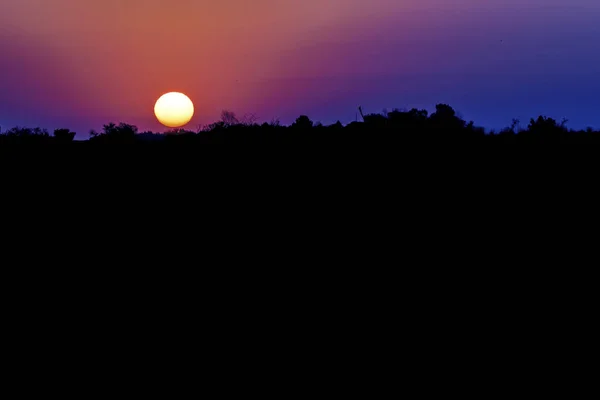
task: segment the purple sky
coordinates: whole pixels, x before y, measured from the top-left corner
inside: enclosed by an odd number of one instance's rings
[[[559,119],[567,117],[571,128],[600,127],[600,0],[297,0],[223,0],[216,2],[193,0],[2,0],[0,4],[0,124],[3,130],[16,125],[74,128],[83,140],[91,128],[100,129],[103,123],[121,121],[138,125],[141,129],[163,130],[152,114],[154,102],[164,92],[175,90],[189,94],[198,109],[189,129],[216,120],[223,108],[240,114],[255,113],[261,121],[276,118],[287,124],[302,113],[324,123],[353,121],[359,104],[368,112],[416,107],[432,110],[437,102],[449,103],[467,119],[489,128],[502,128],[518,117],[525,126],[529,118],[542,114]]]

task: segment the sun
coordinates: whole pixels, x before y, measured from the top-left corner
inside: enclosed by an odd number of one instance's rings
[[[189,123],[194,114],[194,106],[189,97],[182,93],[176,92],[172,92],[162,95],[156,102],[154,109],[155,115],[160,123],[167,127],[174,128],[181,127]]]

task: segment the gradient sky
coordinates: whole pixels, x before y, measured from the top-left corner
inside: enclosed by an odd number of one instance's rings
[[[490,128],[501,128],[519,117],[525,126],[529,118],[541,114],[560,119],[567,116],[570,128],[600,127],[600,0],[114,0],[0,0],[0,124],[3,129],[17,125],[40,126],[48,128],[71,127],[84,139],[91,128],[100,129],[103,123],[122,121],[138,125],[142,129],[163,130],[153,116],[154,101],[165,91],[183,91],[193,99],[197,112],[188,128],[216,120],[224,108],[242,115],[253,112],[261,121],[279,118],[286,124],[302,113],[324,123],[353,121],[359,104],[368,112],[415,107],[432,110],[439,101],[452,105],[464,118]]]

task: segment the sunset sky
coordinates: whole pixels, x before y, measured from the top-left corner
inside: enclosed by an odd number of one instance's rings
[[[452,105],[464,118],[493,129],[509,125],[512,118],[520,118],[525,126],[530,117],[543,114],[559,119],[567,116],[570,128],[600,127],[600,0],[126,0],[0,0],[0,124],[3,130],[16,125],[39,126],[47,128],[70,127],[84,140],[90,129],[100,129],[103,123],[123,121],[137,125],[142,129],[164,130],[153,116],[154,101],[167,91],[182,91],[193,99],[197,113],[188,128],[215,121],[224,108],[240,114],[253,113],[262,121],[278,118],[286,124],[302,113],[324,123],[354,121],[357,106],[362,105],[367,112],[379,112],[385,108],[432,108],[441,101]]]

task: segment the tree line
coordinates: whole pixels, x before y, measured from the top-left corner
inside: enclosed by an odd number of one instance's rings
[[[258,124],[253,116],[238,119],[233,112],[223,110],[220,120],[202,127],[195,131],[180,129],[171,130],[165,133],[139,132],[135,125],[123,123],[111,123],[104,125],[102,131],[91,131],[86,144],[118,144],[149,142],[186,143],[268,143],[308,141],[312,143],[326,142],[337,143],[345,141],[362,141],[366,142],[374,140],[395,141],[492,141],[500,142],[547,141],[569,141],[600,142],[600,131],[589,128],[582,130],[568,129],[566,118],[559,122],[552,118],[541,116],[531,119],[526,127],[521,127],[518,120],[513,120],[510,126],[498,131],[488,131],[471,121],[467,122],[457,114],[453,108],[446,104],[437,104],[433,114],[421,109],[402,110],[396,109],[392,111],[365,115],[359,106],[362,121],[357,121],[344,125],[340,121],[330,125],[315,123],[306,115],[301,115],[290,126],[285,126],[274,120],[268,123]],[[0,134],[0,144],[19,143],[49,143],[56,144],[72,142],[77,134],[67,128],[55,129],[52,135],[46,129],[36,128],[15,127]]]

